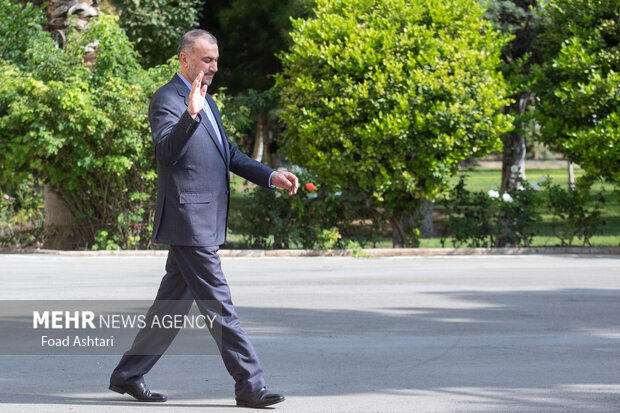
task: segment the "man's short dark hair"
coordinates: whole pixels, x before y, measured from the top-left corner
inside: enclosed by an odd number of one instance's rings
[[[177,56],[182,52],[189,54],[196,40],[201,37],[206,37],[209,43],[217,44],[217,40],[214,35],[209,32],[205,30],[199,29],[193,29],[183,35],[178,45]]]

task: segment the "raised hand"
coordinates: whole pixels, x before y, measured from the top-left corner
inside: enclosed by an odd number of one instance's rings
[[[202,80],[204,75],[204,71],[200,71],[198,75],[194,80],[189,94],[187,112],[194,118],[202,110],[205,103],[205,98],[207,90],[207,85],[202,85]]]

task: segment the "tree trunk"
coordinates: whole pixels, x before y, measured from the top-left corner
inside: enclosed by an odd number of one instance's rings
[[[574,168],[572,163],[569,159],[569,161],[567,161],[568,165],[568,188],[570,192],[574,189],[575,185]]]
[[[518,122],[514,131],[503,138],[502,169],[501,190],[506,191],[510,189],[523,189],[521,182],[526,180],[526,170],[525,165],[526,147],[525,136],[522,132],[525,126],[522,122]],[[504,215],[500,213],[499,222],[503,230],[497,235],[495,245],[497,247],[515,247],[510,242],[508,238],[509,228],[510,223]],[[527,105],[532,101],[532,93],[526,91],[516,96],[516,107],[510,108],[516,111],[518,116],[524,115],[527,109]]]
[[[432,219],[433,207],[433,203],[425,199],[416,200],[417,209],[407,213],[398,218],[392,218],[391,222],[392,226],[392,236],[393,248],[418,248],[420,243],[419,239],[421,235],[427,237],[434,236],[434,231]]]
[[[525,152],[526,154],[525,138],[523,134],[515,133],[513,132],[503,138],[502,168],[501,189],[503,191],[515,188],[520,188],[519,180],[526,180],[525,167]]]
[[[258,162],[262,162],[268,134],[267,127],[267,115],[265,109],[261,108],[257,116],[256,133],[252,154],[252,158]]]
[[[404,248],[409,247],[410,240],[411,236],[410,235],[413,228],[413,217],[410,215],[406,215],[398,219],[392,219],[392,234],[393,248]]]
[[[267,158],[268,164],[272,169],[277,170],[281,165],[281,159],[278,153],[279,146],[278,145],[278,141],[280,141],[281,133],[281,125],[276,125],[276,129],[270,129],[268,136],[268,144],[266,147],[266,149],[268,156]]]
[[[517,126],[516,130],[507,135],[503,139],[502,168],[501,191],[517,188],[521,189],[520,180],[526,180],[526,174],[525,164],[526,148],[525,137],[522,131],[524,125],[520,123]],[[532,94],[529,92],[524,92],[516,97],[516,109],[519,116],[523,115],[526,112],[528,103],[532,100]]]
[[[420,231],[420,236],[424,238],[429,238],[435,236],[433,221],[433,216],[434,206],[433,202],[426,199],[422,199],[421,207],[414,213],[414,222],[416,222]]]
[[[67,19],[69,15],[77,15],[77,25],[79,29],[83,29],[88,26],[89,18],[99,16],[99,7],[96,0],[51,0],[47,6],[46,11],[48,18],[48,25],[47,30],[54,36],[60,48],[64,47],[65,39],[64,30],[67,25]],[[33,1],[37,4],[38,0]]]
[[[61,196],[46,185],[44,188],[44,238],[43,246],[47,249],[52,249],[69,250],[77,247],[77,235],[75,229],[76,223],[68,205]]]

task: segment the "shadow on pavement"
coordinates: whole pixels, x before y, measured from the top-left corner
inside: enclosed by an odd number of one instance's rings
[[[527,407],[532,410],[561,409],[567,394],[574,401],[617,405],[620,367],[620,290],[576,289],[556,289],[541,291],[462,291],[426,293],[442,305],[432,307],[416,305],[414,297],[409,307],[373,308],[373,302],[366,303],[367,311],[282,308],[237,307],[242,325],[250,335],[266,368],[267,376],[277,383],[277,390],[291,397],[352,396],[365,393],[408,396],[424,395],[473,397],[479,405],[500,403],[509,411],[511,406]],[[0,403],[137,406],[107,391],[108,376],[118,357],[105,356],[94,372],[92,356],[26,356],[0,356]],[[157,391],[171,390],[177,400],[189,401],[208,398],[230,398],[231,404],[190,404],[196,407],[234,407],[231,379],[227,378],[220,357],[170,356],[169,361],[152,373],[158,377],[158,383],[169,383],[169,389],[153,388]],[[194,383],[203,381],[205,372],[218,371],[213,392],[206,393]],[[188,406],[170,402],[148,405],[154,408]],[[75,394],[63,396],[62,392],[90,395],[82,397]]]

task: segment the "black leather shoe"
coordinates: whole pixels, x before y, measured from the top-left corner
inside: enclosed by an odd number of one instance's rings
[[[164,402],[168,399],[165,395],[157,393],[152,393],[145,384],[144,382],[140,381],[133,384],[120,385],[116,385],[110,384],[109,389],[118,393],[123,394],[127,393],[132,396],[136,399],[140,401],[147,402]]]
[[[236,400],[237,406],[256,408],[260,408],[272,405],[283,401],[286,399],[283,395],[272,393],[264,387],[251,393],[247,393],[236,396]]]

